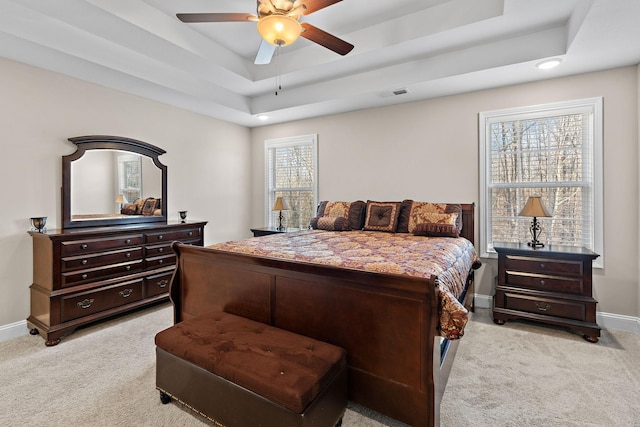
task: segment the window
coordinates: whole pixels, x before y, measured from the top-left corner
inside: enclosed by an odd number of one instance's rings
[[[529,229],[532,218],[517,216],[530,195],[539,195],[550,214],[551,218],[537,218],[543,229],[539,240],[548,245],[584,246],[600,254],[596,265],[601,266],[603,257],[602,124],[602,97],[583,100],[480,113],[479,117],[480,155],[481,243],[483,256],[493,256],[493,241],[510,242],[525,242],[531,240]]]
[[[118,194],[123,194],[123,201],[131,203],[137,199],[142,197],[141,178],[142,174],[141,157],[137,155],[120,155],[117,157],[118,171]]]
[[[309,227],[311,218],[315,216],[317,204],[317,135],[314,134],[281,139],[265,141],[266,199],[265,214],[266,222],[271,228],[278,225],[278,212],[271,211],[277,197],[282,197],[287,211],[283,212],[285,219],[282,223],[290,229],[305,229]]]

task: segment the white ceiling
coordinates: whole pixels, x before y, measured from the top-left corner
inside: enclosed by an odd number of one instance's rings
[[[640,64],[640,0],[345,0],[304,17],[305,21],[355,45],[354,50],[344,57],[302,38],[286,48],[268,65],[252,64],[261,41],[253,22],[184,24],[175,17],[175,13],[204,12],[256,12],[256,0],[0,0],[0,56],[231,122],[253,127],[506,85],[630,65]],[[550,56],[564,59],[558,68],[542,72],[534,65]],[[282,89],[275,95],[276,75],[280,76]],[[265,112],[270,118],[265,122],[259,121],[256,116]],[[393,95],[393,91],[407,88],[408,94]]]

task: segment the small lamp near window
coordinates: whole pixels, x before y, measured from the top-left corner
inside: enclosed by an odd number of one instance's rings
[[[119,194],[117,197],[115,202],[119,205],[120,211],[122,208],[122,206],[125,201],[123,194]]]
[[[530,196],[527,201],[519,216],[533,217],[532,223],[530,227],[530,231],[533,239],[527,244],[533,248],[544,247],[544,243],[538,241],[541,229],[540,225],[537,221],[537,217],[549,217],[551,216],[541,201],[541,196]]]
[[[272,211],[279,211],[279,224],[277,228],[278,231],[284,231],[284,227],[282,223],[283,217],[282,211],[284,210],[288,210],[288,209],[285,204],[282,197],[277,197],[274,205],[272,209]]]

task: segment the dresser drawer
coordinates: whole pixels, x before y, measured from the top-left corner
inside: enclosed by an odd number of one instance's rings
[[[81,283],[100,280],[121,275],[137,272],[142,270],[144,265],[141,259],[133,262],[110,265],[92,269],[80,270],[63,273],[61,286],[64,287],[73,286]]]
[[[142,299],[142,293],[143,279],[136,280],[118,284],[95,290],[63,297],[61,306],[62,310],[61,314],[63,322],[68,321],[109,309],[137,301]]]
[[[148,258],[166,255],[175,253],[171,247],[170,242],[165,243],[167,244],[151,245],[146,247],[146,257]]]
[[[537,297],[509,292],[504,292],[504,308],[542,315],[558,317],[579,320],[585,320],[585,304],[580,302],[567,300],[552,299]]]
[[[156,275],[146,277],[144,280],[145,296],[146,298],[165,293],[168,293],[173,272],[174,271],[169,272]]]
[[[143,247],[134,247],[120,250],[104,252],[71,257],[66,257],[62,258],[62,270],[63,272],[81,269],[87,269],[106,265],[139,260],[143,258]]]
[[[146,266],[148,269],[175,265],[177,261],[175,254],[170,255],[166,255],[157,257],[146,258]]]
[[[165,232],[148,233],[145,235],[147,244],[154,244],[159,243],[166,242],[170,243],[174,241],[179,241],[184,242],[190,240],[199,239],[201,235],[201,228],[196,227],[194,228],[189,228],[177,230],[169,230]]]
[[[565,260],[556,260],[543,258],[525,257],[507,255],[505,258],[505,269],[513,271],[519,271],[542,274],[559,274],[564,276],[568,275],[580,277],[584,274],[583,269],[583,263],[579,261]]]
[[[523,273],[525,272],[511,271],[507,270],[505,274],[506,278],[505,284],[509,286],[516,286],[531,289],[541,290],[553,292],[581,295],[584,293],[582,276],[576,278]]]
[[[88,253],[125,248],[131,246],[139,246],[143,244],[144,240],[142,234],[133,234],[129,235],[125,235],[105,238],[84,240],[68,241],[61,242],[61,252],[63,256],[70,256]]]

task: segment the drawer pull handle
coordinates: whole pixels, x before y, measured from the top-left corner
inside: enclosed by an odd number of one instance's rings
[[[536,305],[539,311],[546,312],[550,307],[550,305],[546,303],[536,302]]]
[[[189,231],[188,234],[190,236],[194,235],[193,234],[193,231]]]
[[[94,301],[94,299],[84,299],[84,300],[77,303],[77,306],[83,309],[86,309],[90,307]]]
[[[159,235],[158,238],[159,240],[163,240],[164,236],[163,235]]]
[[[86,279],[87,279],[88,275],[86,274],[82,274],[81,277],[83,280]]]
[[[157,263],[162,264],[164,260],[162,259],[161,259],[157,261],[159,262]]]
[[[167,286],[168,284],[168,280],[162,280],[158,282],[157,283],[158,287],[163,288]]]
[[[128,265],[124,268],[128,271],[132,268],[130,267],[132,266]]]
[[[164,250],[164,248],[160,248],[159,247],[158,252],[162,253]]]
[[[126,253],[125,256],[126,258],[130,258],[131,257],[131,253]]]
[[[123,298],[127,298],[128,297],[133,293],[133,289],[125,289],[119,292],[119,293]]]
[[[84,249],[88,249],[88,244],[82,244],[81,247],[81,249],[86,250]]]
[[[544,263],[540,263],[540,267],[541,269],[545,269],[545,264]]]
[[[86,259],[84,259],[81,261],[82,265],[86,265],[88,262],[88,260]]]
[[[126,244],[130,244],[131,243],[131,239],[126,239],[125,242]]]
[[[545,285],[545,280],[540,280],[540,285],[543,286]]]

